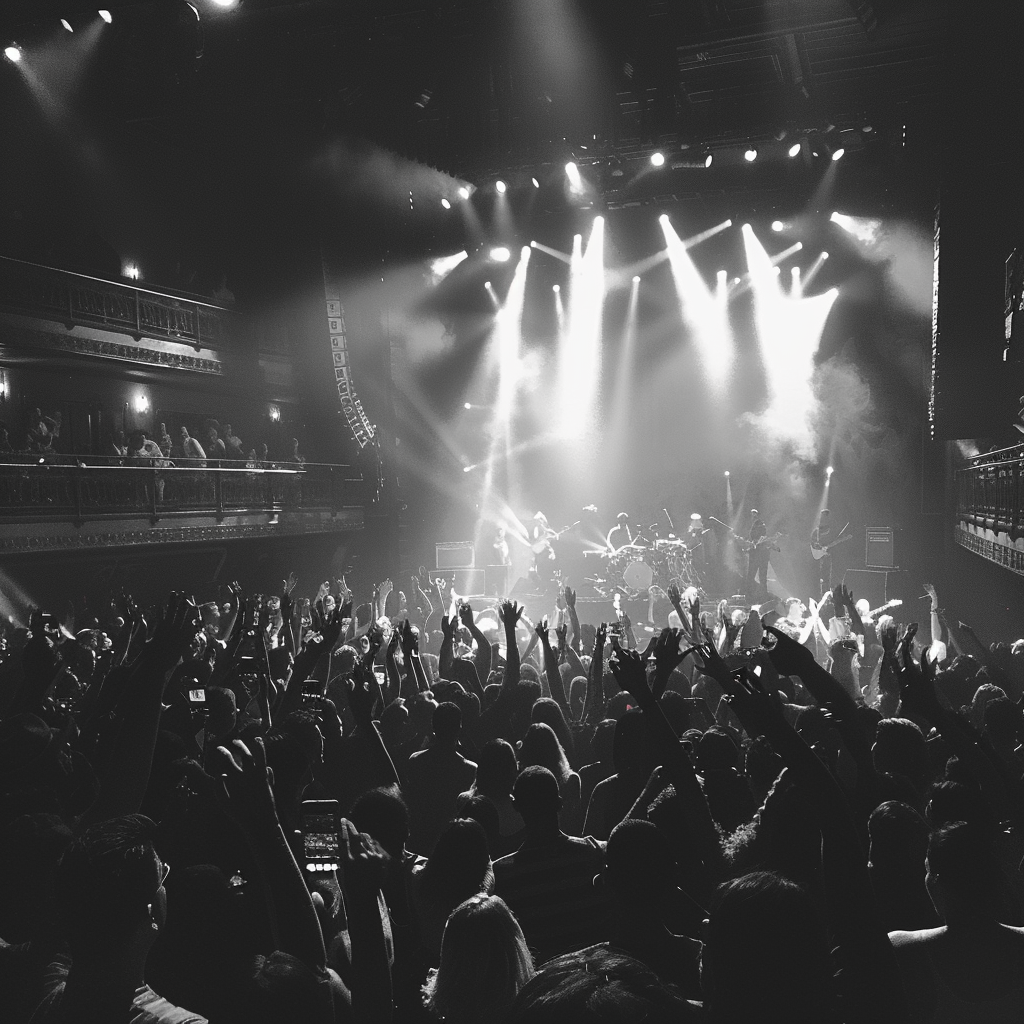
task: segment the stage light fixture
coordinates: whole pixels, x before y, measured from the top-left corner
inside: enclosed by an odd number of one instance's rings
[[[464,407],[467,411],[472,409],[472,404],[468,402],[464,402]]]
[[[490,250],[490,258],[497,262],[507,262],[510,258],[511,254],[509,249],[507,247],[499,246],[500,247],[495,247]]]
[[[826,260],[829,258],[829,254],[826,250],[821,253],[821,259]]]
[[[505,194],[507,190],[507,185],[503,180],[499,179],[495,183],[495,188],[498,194]]]
[[[123,276],[131,280],[138,280],[140,277],[140,271],[137,265],[133,263],[129,263],[125,265],[123,272]]]
[[[446,210],[451,210],[451,205],[450,201],[446,198],[442,198],[441,203],[442,207]]]
[[[831,465],[826,468],[826,472],[829,477],[833,476],[834,471],[833,467]]]
[[[560,287],[557,283],[552,286],[552,291],[556,294],[560,292]]]
[[[704,160],[704,167],[709,169],[712,165],[713,161],[713,153],[708,152]]]
[[[582,179],[578,167],[574,161],[568,161],[565,166],[565,171],[571,187],[574,191],[581,191],[583,187]]]
[[[463,467],[463,473],[468,473],[472,471],[474,467],[472,466],[467,466]]]
[[[534,188],[539,189],[540,187],[540,183],[536,177],[531,177],[531,181]]]
[[[658,218],[660,224],[665,225],[669,223],[670,219],[667,214],[663,213]]]
[[[771,225],[772,230],[776,232],[780,232],[784,230],[784,225],[782,221],[778,220],[774,220]]]
[[[60,22],[63,28],[69,33],[73,33],[73,28],[67,19],[61,18]]]
[[[112,16],[109,10],[102,9],[98,11],[98,13],[101,19],[108,24],[112,23]]]
[[[236,6],[239,0],[211,0],[217,6],[226,9]]]
[[[744,159],[748,162],[753,162],[756,160],[758,153],[756,148],[750,147],[744,153]]]
[[[633,284],[639,284],[642,278],[638,275],[633,275],[632,280]]]
[[[275,404],[268,404],[268,416],[271,422],[279,422],[281,418],[281,412],[280,407]]]
[[[724,472],[724,476],[727,478],[731,476],[730,471],[726,470]]]
[[[791,158],[798,156],[801,150],[801,143],[797,142],[789,147],[788,152],[788,156]]]
[[[723,282],[727,280],[727,272],[723,269],[717,271],[716,279]]]
[[[838,147],[832,154],[831,158],[833,162],[837,162],[839,160],[844,156],[845,152],[845,147]]]
[[[665,156],[660,152],[655,152],[651,154],[650,159],[651,164],[655,167],[662,167],[665,163]]]
[[[13,63],[19,63],[22,58],[22,52],[16,44],[12,44],[5,48],[4,53],[6,58]]]

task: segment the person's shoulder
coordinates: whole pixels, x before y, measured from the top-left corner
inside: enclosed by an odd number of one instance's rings
[[[209,1024],[205,1017],[174,1005],[153,991],[147,984],[137,990],[133,1005],[134,1012],[130,1019],[132,1024]]]

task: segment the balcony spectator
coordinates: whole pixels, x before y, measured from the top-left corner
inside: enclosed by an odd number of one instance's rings
[[[238,436],[234,434],[231,424],[225,424],[225,430],[224,441],[228,458],[237,461],[244,461],[245,457],[242,440]]]
[[[167,430],[165,423],[161,422],[159,427],[160,433],[158,444],[165,458],[170,458],[173,445],[173,441]]]
[[[128,447],[124,432],[121,428],[115,431],[110,452],[114,457],[122,458],[128,456]]]
[[[227,458],[227,450],[224,442],[219,436],[216,428],[210,427],[207,432],[208,443],[206,447],[208,460],[215,465],[216,465]]]
[[[7,427],[5,423],[0,423],[0,454],[8,454],[13,453],[14,450],[10,443]]]
[[[272,464],[269,455],[269,446],[265,443],[263,443],[260,448],[260,453],[258,459],[259,468],[272,468]]]
[[[298,439],[294,438],[292,440],[292,452],[288,461],[294,464],[303,465],[306,463],[306,459],[299,451],[299,443]]]
[[[182,426],[180,430],[182,450],[184,458],[190,460],[201,468],[206,466],[206,454],[204,449],[197,439],[191,437],[186,427]]]

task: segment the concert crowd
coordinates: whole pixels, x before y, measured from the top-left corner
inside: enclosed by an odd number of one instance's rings
[[[1024,640],[985,638],[944,616],[937,591],[928,587],[928,627],[871,612],[841,586],[817,606],[701,607],[697,590],[668,589],[671,610],[654,634],[637,633],[625,614],[582,623],[574,590],[564,586],[536,623],[512,600],[474,607],[413,577],[405,594],[386,580],[361,604],[342,578],[305,597],[293,576],[268,597],[233,586],[205,605],[174,592],[162,607],[140,608],[124,594],[98,615],[76,622],[40,611],[7,639],[0,672],[0,1019],[11,1024],[65,1022],[223,1024],[665,1022],[1004,1022],[1024,1020],[1024,879],[1022,873]]]

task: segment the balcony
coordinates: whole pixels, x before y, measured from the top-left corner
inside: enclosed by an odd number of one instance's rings
[[[239,316],[233,312],[196,299],[181,298],[130,285],[117,283],[0,256],[0,309],[17,314],[63,323],[68,330],[76,326],[96,327],[130,336],[137,342],[144,337],[187,344],[196,349],[221,350],[231,345]]]
[[[977,456],[956,471],[956,540],[959,545],[1020,575],[1024,575],[1024,444]]]
[[[116,460],[89,459],[92,464],[60,464],[29,456],[6,456],[0,467],[0,553],[164,544],[191,541],[246,539],[315,533],[337,533],[362,527],[364,506],[372,498],[359,472],[343,465],[276,466],[264,468],[205,468],[176,465],[158,469],[145,465],[118,465]]]

